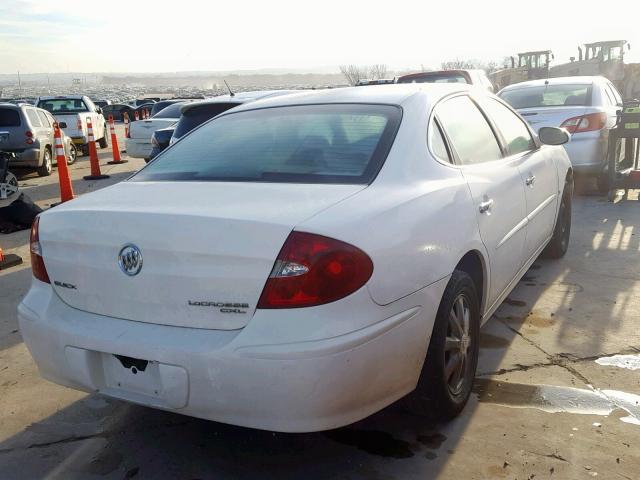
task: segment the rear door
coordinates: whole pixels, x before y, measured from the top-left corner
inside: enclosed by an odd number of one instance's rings
[[[41,150],[41,156],[44,148],[47,145],[48,133],[46,126],[43,125],[37,112],[34,108],[25,108],[25,112],[29,121],[31,130],[35,139],[39,142],[39,147]]]
[[[45,112],[40,110],[36,110],[38,116],[41,122],[42,127],[42,131],[45,136],[45,140],[47,144],[52,145],[54,144],[54,136],[53,125],[50,121]]]
[[[505,158],[495,133],[478,106],[465,94],[445,100],[436,107],[436,116],[451,144],[456,162],[461,168],[469,187],[476,206],[476,214],[481,237],[488,251],[490,266],[490,280],[488,305],[492,305],[509,285],[523,264],[523,255],[526,237],[526,213],[524,188],[519,169],[522,162],[521,158]]]
[[[546,150],[539,148],[524,121],[508,107],[496,99],[488,97],[481,97],[478,101],[496,129],[502,142],[507,157],[520,162],[519,169],[525,193],[527,221],[524,259],[528,260],[539,251],[552,235],[557,208],[558,186],[557,172],[553,158]]]

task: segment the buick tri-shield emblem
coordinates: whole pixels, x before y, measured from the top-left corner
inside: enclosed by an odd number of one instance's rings
[[[143,264],[143,260],[141,252],[139,248],[132,244],[128,244],[121,249],[118,256],[118,263],[121,269],[126,275],[133,276],[137,275],[140,271]]]

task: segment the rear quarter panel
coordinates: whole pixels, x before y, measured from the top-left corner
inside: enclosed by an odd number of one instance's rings
[[[386,305],[450,275],[464,254],[472,250],[478,251],[486,260],[486,251],[479,235],[475,209],[467,183],[458,168],[442,164],[432,158],[427,147],[428,110],[423,106],[415,108],[404,107],[402,124],[390,153],[378,176],[369,187],[298,225],[295,229],[333,237],[357,246],[370,255],[375,269],[368,285],[373,300],[380,305]]]

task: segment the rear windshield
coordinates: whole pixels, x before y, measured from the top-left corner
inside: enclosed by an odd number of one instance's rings
[[[210,181],[368,184],[375,178],[391,146],[401,119],[401,108],[387,105],[342,104],[338,105],[313,105],[269,108],[228,114],[201,126],[161,155],[132,178],[139,181],[178,180]]]
[[[210,119],[242,103],[217,103],[215,104],[205,105],[197,107],[193,107],[188,110],[181,116],[176,128],[173,136],[176,138],[180,138],[193,129]]]
[[[20,115],[16,109],[8,108],[0,108],[0,127],[19,127],[21,124]]]
[[[398,79],[398,83],[461,83],[465,84],[468,83],[466,78],[462,74],[458,73],[442,73],[442,74],[403,78]]]
[[[52,99],[48,100],[43,100],[39,102],[37,106],[46,110],[53,114],[66,113],[73,113],[88,112],[89,110],[87,106],[82,99]]]
[[[499,96],[517,109],[526,108],[568,106],[587,106],[591,104],[591,85],[579,85],[567,84],[565,85],[549,85],[543,86],[527,87],[512,89],[502,92]]]
[[[181,114],[180,109],[183,103],[175,103],[164,108],[152,117],[157,118],[179,118]]]

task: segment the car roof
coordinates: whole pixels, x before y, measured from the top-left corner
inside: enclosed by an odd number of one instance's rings
[[[525,87],[531,87],[549,85],[565,85],[569,84],[576,85],[591,85],[595,83],[600,83],[606,80],[604,77],[598,76],[571,76],[569,77],[556,77],[545,79],[533,80],[509,85],[501,90],[504,91]]]
[[[400,84],[364,86],[317,90],[305,90],[298,93],[268,98],[241,105],[233,109],[234,112],[258,108],[265,108],[279,106],[290,106],[297,105],[355,103],[401,105],[410,98],[418,95],[423,97],[428,102],[434,102],[443,97],[452,93],[470,91],[477,87],[461,83],[454,84],[413,83],[409,84]]]
[[[181,113],[183,113],[194,108],[222,103],[233,103],[238,105],[270,97],[275,97],[285,95],[292,93],[300,92],[302,90],[264,90],[260,91],[254,91],[240,92],[236,93],[232,96],[228,94],[214,97],[209,99],[189,102],[181,107]]]

